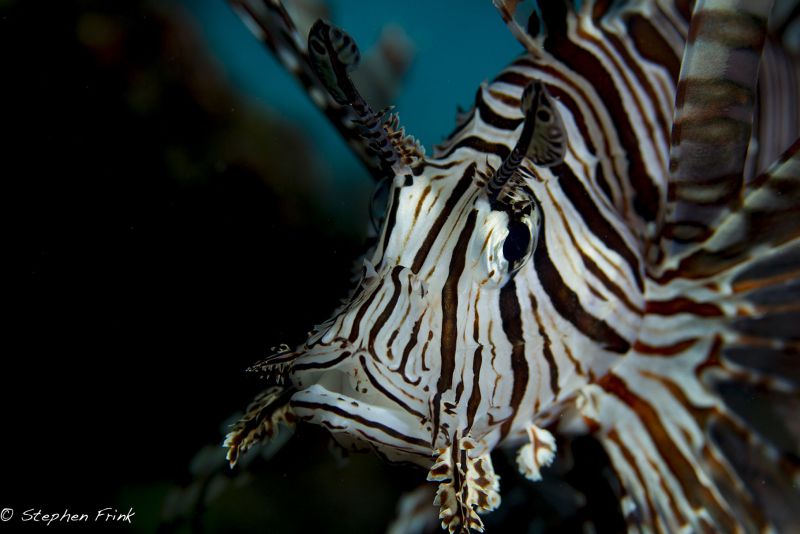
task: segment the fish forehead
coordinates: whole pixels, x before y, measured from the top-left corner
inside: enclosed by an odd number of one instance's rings
[[[426,276],[423,268],[438,264],[447,249],[452,247],[452,240],[448,239],[458,227],[462,226],[466,217],[480,195],[482,182],[476,172],[476,165],[469,160],[449,162],[444,169],[428,165],[421,174],[413,177],[409,175],[395,177],[390,196],[390,204],[387,208],[387,216],[382,232],[382,237],[370,259],[374,265],[402,265],[412,269],[416,275]]]

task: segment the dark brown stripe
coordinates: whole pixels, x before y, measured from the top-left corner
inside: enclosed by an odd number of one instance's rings
[[[368,433],[357,427],[356,431],[362,436],[362,443],[366,444],[375,455],[384,463],[392,465],[419,465],[412,461],[399,461],[388,456],[381,449],[379,445],[389,448],[396,449],[396,445],[391,445],[381,440],[378,436]],[[403,452],[407,455],[413,455],[421,459],[421,461],[430,460],[430,453],[419,452],[419,451],[405,449]]]
[[[621,288],[610,279],[607,276],[597,265],[594,261],[579,248],[583,263],[587,270],[591,273],[621,302],[631,311],[641,316],[644,312],[638,307],[633,304]]]
[[[395,189],[390,208],[383,233],[382,233],[380,246],[378,250],[386,251],[385,250],[391,235],[391,233],[396,223],[397,212],[400,204],[400,189],[399,187]]]
[[[425,188],[415,208],[414,214],[412,222],[412,227],[415,225],[420,213],[425,200],[431,191],[431,186],[429,183]]]
[[[341,407],[315,402],[292,400],[290,404],[293,407],[298,407],[313,410],[326,411],[357,422],[367,427],[375,429],[404,442],[421,447],[430,447],[429,443],[420,439],[405,435],[392,428],[377,422],[369,420],[359,415],[343,410]]]
[[[459,161],[453,161],[445,163],[440,163],[429,161],[425,161],[425,167],[429,167],[439,169],[449,169],[453,167],[460,163]]]
[[[367,366],[366,359],[362,354],[359,358],[362,367],[370,383],[387,398],[395,403],[411,414],[417,417],[421,420],[425,419],[425,416],[412,408],[385,388],[369,371]]]
[[[725,315],[721,308],[715,304],[697,302],[686,297],[679,297],[665,301],[651,301],[647,302],[646,309],[647,313],[659,315],[675,315],[683,313],[688,313],[703,317],[717,317]]]
[[[517,119],[506,117],[494,111],[484,99],[483,96],[483,89],[480,88],[476,97],[476,107],[478,110],[482,121],[496,128],[500,129],[513,131],[523,122],[522,118]]]
[[[443,393],[452,388],[455,367],[458,332],[457,326],[458,312],[458,286],[465,266],[467,250],[476,224],[477,211],[472,210],[469,214],[453,251],[449,267],[449,273],[442,290],[442,297],[441,358],[440,373],[437,384],[437,392],[434,397],[433,406],[434,411],[433,415],[434,429],[432,440],[435,442],[438,434],[440,413],[440,400]]]
[[[461,198],[473,183],[477,163],[473,163],[468,166],[463,175],[452,191],[445,204],[431,228],[427,234],[423,243],[415,256],[411,269],[414,274],[419,274],[433,244],[439,235],[446,221],[450,216]]]
[[[723,522],[719,527],[725,532],[732,532],[736,530],[735,522],[712,492],[697,477],[698,467],[693,458],[687,458],[673,440],[671,432],[666,429],[657,410],[648,402],[638,396],[629,389],[623,380],[610,372],[598,381],[598,385],[631,408],[650,435],[660,456],[674,476],[691,506],[695,509],[706,509],[715,520]]]
[[[600,343],[606,350],[622,354],[628,351],[630,347],[630,343],[622,337],[604,321],[593,316],[583,308],[575,292],[565,284],[555,265],[553,264],[548,252],[545,236],[545,223],[543,219],[540,229],[538,244],[534,254],[534,264],[540,282],[558,313],[575,326],[578,330],[591,339]]]
[[[605,245],[623,258],[629,266],[639,289],[644,291],[644,285],[640,270],[640,259],[629,247],[617,231],[603,216],[598,209],[594,200],[589,194],[581,182],[566,164],[562,164],[554,168],[554,173],[559,176],[559,185],[585,223],[586,227]]]
[[[467,147],[480,152],[488,154],[493,154],[498,156],[505,161],[511,151],[506,145],[498,143],[492,143],[480,137],[470,136],[461,140],[457,143],[448,148],[446,152],[440,156],[443,159],[448,157],[460,148]]]
[[[684,352],[693,346],[698,342],[698,338],[690,338],[675,343],[671,345],[660,345],[656,346],[646,344],[641,341],[635,341],[633,348],[642,355],[669,357]]]
[[[480,387],[480,377],[482,362],[482,347],[478,346],[475,351],[473,357],[473,369],[472,367],[473,377],[472,390],[467,405],[467,424],[465,428],[465,433],[468,433],[474,423],[476,413],[482,398]]]
[[[417,344],[422,321],[426,313],[424,312],[415,323],[412,329],[409,340],[404,349],[398,369],[400,371],[403,378],[407,383],[415,385],[419,384],[421,377],[418,377],[416,381],[412,381],[407,377],[405,368],[406,368],[408,358],[412,350]]]
[[[624,104],[611,76],[600,61],[590,52],[580,47],[569,39],[566,24],[565,4],[558,2],[544,2],[541,6],[548,30],[548,37],[545,41],[545,49],[554,55],[592,84],[603,105],[607,108],[622,147],[629,163],[628,178],[635,193],[633,205],[636,212],[649,222],[656,219],[661,197],[652,177],[648,173],[643,161],[634,129],[629,118],[629,111]]]
[[[467,409],[467,424],[463,433],[468,434],[474,423],[474,418],[481,400],[480,377],[482,362],[482,346],[480,342],[480,317],[478,309],[478,303],[480,299],[480,290],[478,290],[474,303],[475,314],[473,324],[473,338],[477,345],[476,349],[473,356],[473,379],[472,388],[468,402]]]
[[[507,435],[518,411],[527,387],[529,376],[529,370],[525,355],[525,345],[523,333],[520,305],[516,293],[516,286],[512,278],[500,291],[499,304],[503,331],[512,347],[511,364],[513,384],[511,397],[509,404],[512,411],[511,416],[501,424],[501,439]]]
[[[333,367],[347,358],[352,354],[350,351],[344,351],[342,354],[334,359],[323,362],[302,363],[293,365],[291,370],[294,372],[315,369],[324,369]]]
[[[370,306],[375,298],[381,290],[385,282],[385,278],[381,278],[377,286],[363,304],[359,308],[352,325],[350,334],[348,337],[348,341],[352,343],[355,342],[359,334],[360,324],[367,310]]]
[[[654,63],[664,66],[668,71],[674,82],[677,82],[680,70],[680,59],[661,35],[652,25],[649,20],[639,14],[635,14],[629,17],[627,25],[629,35],[633,40],[638,51],[645,59]]]
[[[491,83],[501,82],[524,88],[531,83],[532,79],[518,72],[506,70],[496,77]],[[523,63],[523,65],[529,65],[529,63]]]
[[[370,331],[368,342],[368,350],[375,360],[379,359],[375,353],[374,345],[375,340],[380,331],[384,326],[396,307],[401,291],[400,274],[405,268],[400,266],[395,266],[392,270],[390,275],[393,286],[393,292],[389,302],[384,308],[381,313],[375,321],[373,326]]]
[[[554,396],[557,397],[560,391],[558,366],[557,366],[551,350],[551,342],[542,323],[538,310],[538,303],[532,294],[529,294],[529,299],[534,316],[538,327],[538,331],[543,341],[543,355],[549,367],[550,381],[550,386]]]

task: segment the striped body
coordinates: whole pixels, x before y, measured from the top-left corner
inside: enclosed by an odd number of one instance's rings
[[[482,527],[475,513],[490,511],[500,503],[489,453],[500,445],[522,445],[517,461],[523,474],[534,481],[556,452],[553,433],[593,433],[605,446],[623,485],[623,510],[634,529],[660,531],[758,531],[799,526],[789,511],[797,502],[797,441],[777,445],[729,406],[725,384],[746,384],[797,403],[797,381],[769,362],[798,352],[797,335],[785,330],[760,333],[765,318],[798,311],[797,289],[800,193],[796,143],[770,168],[765,167],[797,138],[800,122],[796,90],[796,66],[775,43],[768,44],[763,76],[758,70],[770,10],[768,3],[708,1],[692,7],[684,2],[579,3],[543,2],[519,20],[519,3],[496,0],[497,7],[528,51],[477,92],[474,108],[430,158],[411,148],[374,166],[376,175],[391,167],[387,210],[375,246],[365,257],[360,281],[346,303],[301,346],[272,356],[256,367],[278,383],[275,394],[253,408],[252,414],[277,413],[324,426],[346,448],[372,449],[391,460],[411,462],[430,468],[429,480],[441,482],[437,496],[444,526],[451,531]],[[566,140],[566,152],[541,164],[520,156],[531,141],[520,141],[526,122],[557,113],[553,140]],[[349,100],[328,80],[327,115],[365,114],[360,94]],[[394,121],[381,130],[379,153],[410,146]],[[527,114],[522,92],[539,82],[556,108],[538,107]],[[232,459],[252,442],[253,422],[240,424],[229,437]],[[524,227],[512,225],[517,215],[496,203],[503,193],[528,201]],[[749,446],[751,461],[766,468],[749,472],[735,451]],[[510,260],[515,238],[533,250],[518,262]],[[788,104],[780,111],[767,101],[756,106],[757,92]],[[783,496],[752,488],[759,477]],[[370,111],[361,124],[380,125],[380,117]],[[768,361],[748,359],[747,352],[759,351]],[[496,190],[487,185],[499,174]]]

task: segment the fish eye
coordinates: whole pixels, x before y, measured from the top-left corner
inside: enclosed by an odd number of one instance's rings
[[[517,220],[513,220],[509,223],[508,230],[508,234],[503,245],[503,255],[510,267],[515,265],[526,258],[530,254],[532,238],[531,233],[531,228],[523,222]],[[513,271],[513,268],[508,269]]]
[[[472,241],[470,254],[475,275],[480,284],[495,288],[502,287],[512,279],[530,260],[536,246],[541,226],[541,214],[539,205],[532,193],[526,188],[518,188],[513,202],[498,205],[495,209],[478,209],[483,213]]]
[[[533,192],[527,186],[519,184],[501,200],[497,207],[507,216],[506,232],[501,251],[503,259],[507,262],[506,274],[511,277],[525,265],[535,247],[541,222],[541,215],[540,208]]]
[[[538,206],[532,204],[529,213],[509,213],[509,221],[507,227],[507,233],[502,245],[502,255],[506,262],[505,277],[506,282],[512,278],[529,260],[535,247],[540,225]]]

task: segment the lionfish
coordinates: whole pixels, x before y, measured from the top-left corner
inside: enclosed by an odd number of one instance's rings
[[[498,447],[518,447],[516,461],[522,475],[535,482],[556,454],[556,436],[592,435],[603,445],[620,483],[620,507],[631,532],[800,532],[800,361],[800,145],[799,62],[781,43],[799,8],[765,0],[493,1],[526,52],[477,92],[472,110],[459,116],[455,130],[430,155],[401,127],[397,114],[371,108],[351,79],[360,51],[346,31],[319,19],[303,39],[279,0],[229,0],[236,11],[302,85],[374,176],[388,203],[355,288],[339,309],[294,350],[286,346],[254,366],[269,382],[225,440],[231,465],[249,447],[300,421],[324,426],[339,444],[350,450],[370,449],[392,462],[409,462],[427,468],[443,528],[451,532],[483,531],[482,515],[500,506],[499,482],[489,454]]]

